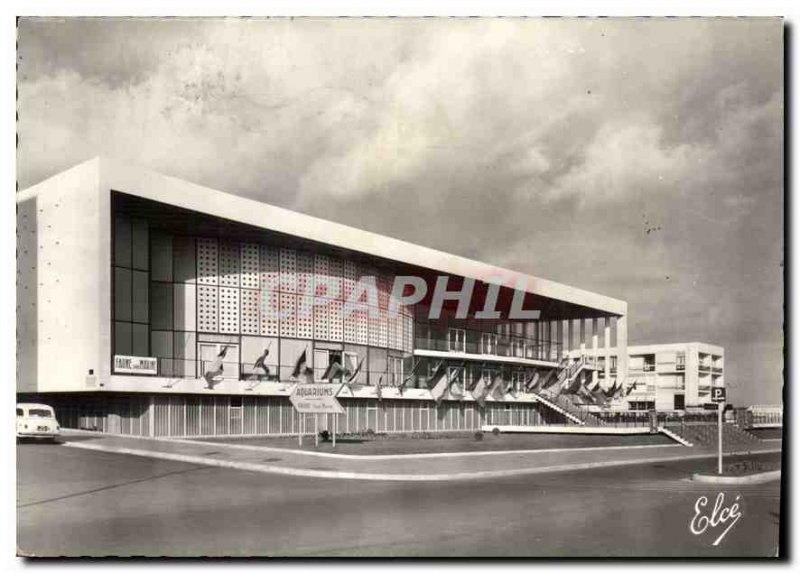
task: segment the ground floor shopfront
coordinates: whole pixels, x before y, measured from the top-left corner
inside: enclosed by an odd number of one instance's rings
[[[54,395],[20,396],[19,400],[43,402],[53,406],[61,426],[67,428],[96,430],[115,434],[162,437],[224,436],[275,436],[300,434],[302,425],[301,415],[296,412],[287,396],[144,395],[133,394],[98,393],[90,395]],[[337,434],[368,434],[477,431],[484,425],[541,425],[566,423],[565,418],[538,402],[487,402],[483,408],[473,401],[444,401],[438,406],[431,400],[409,399],[339,398],[345,413],[338,415],[319,415],[317,430],[336,430]],[[314,426],[313,415],[306,415],[306,433],[312,433]]]

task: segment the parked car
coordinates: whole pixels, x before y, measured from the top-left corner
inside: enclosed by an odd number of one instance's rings
[[[55,442],[60,434],[60,426],[56,418],[53,408],[49,405],[30,403],[22,403],[16,405],[16,423],[17,427],[16,432],[17,439],[34,439],[47,440]]]

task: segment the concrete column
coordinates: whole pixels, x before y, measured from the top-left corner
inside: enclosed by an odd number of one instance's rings
[[[557,338],[557,332],[556,321],[550,321],[549,334],[549,359],[552,361],[558,361],[557,348],[555,344]]]
[[[628,348],[627,315],[618,317],[617,322],[617,375],[627,387],[628,369]]]
[[[556,323],[556,339],[557,343],[556,350],[557,358],[560,360],[564,355],[564,324],[563,320],[557,320]]]
[[[586,354],[586,319],[581,318],[583,319],[579,319],[579,339],[580,351],[582,357]]]
[[[543,342],[542,331],[542,325],[541,321],[537,321],[536,324],[535,329],[536,345],[537,349],[536,354],[537,359],[541,359],[542,357]]]
[[[605,359],[604,372],[606,384],[608,385],[611,378],[610,359],[611,331],[610,317],[603,318],[604,324],[604,353]]]
[[[574,320],[570,319],[567,324],[568,326],[568,330],[567,334],[568,336],[568,340],[567,351],[570,352],[574,349]]]
[[[155,400],[153,396],[149,396],[148,415],[148,423],[149,421],[148,433],[150,437],[155,437]]]
[[[592,357],[596,365],[599,353],[598,352],[598,322],[597,318],[592,318]],[[592,372],[592,383],[595,384],[597,383],[598,373],[595,368]]]

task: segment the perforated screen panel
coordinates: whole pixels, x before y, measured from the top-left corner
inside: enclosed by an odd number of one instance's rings
[[[260,310],[259,306],[260,290],[241,289],[241,332],[244,334],[259,334],[259,318]]]
[[[239,277],[240,267],[239,261],[240,255],[240,248],[237,243],[223,242],[219,246],[219,283],[222,286],[237,287],[240,285]]]
[[[199,331],[208,332],[218,332],[218,289],[214,286],[200,285],[198,288],[198,295],[197,300],[198,316],[197,325]]]
[[[384,274],[379,274],[376,278],[376,282],[378,290],[378,298],[379,306],[382,310],[386,310],[388,306],[390,291],[391,291],[392,283],[391,278]]]
[[[241,287],[255,289],[259,288],[259,274],[260,270],[259,257],[259,245],[248,243],[241,243]]]
[[[346,299],[351,296],[358,276],[357,264],[351,261],[345,260],[343,264],[343,297]]]
[[[262,245],[260,248],[260,286],[262,290],[267,289],[277,291],[280,284],[280,261],[279,250],[273,247]]]
[[[379,325],[378,346],[383,348],[388,346],[388,321],[387,316],[385,310],[380,313],[378,320]]]
[[[297,276],[296,253],[293,249],[280,249],[280,288],[282,292],[292,293],[296,292],[297,286]]]
[[[387,319],[388,327],[388,347],[399,350],[400,346],[397,339],[402,340],[402,331],[400,332],[400,336],[398,339],[398,323],[399,321],[397,317]]]
[[[407,352],[413,352],[413,317],[404,314],[403,319],[403,350]]]
[[[239,333],[239,319],[240,305],[239,297],[240,289],[224,287],[220,287],[219,292],[219,331],[225,333]]]
[[[332,300],[329,307],[329,319],[328,323],[330,340],[335,341],[343,341],[343,334],[344,334],[342,313],[343,301],[339,300]]]
[[[330,340],[329,319],[329,309],[331,301],[327,301],[326,305],[316,305],[314,308],[314,338],[320,340]]]
[[[312,339],[314,334],[313,323],[313,297],[302,296],[298,295],[297,331],[297,338]]]
[[[298,294],[304,295],[313,293],[314,283],[314,271],[315,265],[314,254],[301,251],[297,253],[296,261],[297,267],[297,290]]]
[[[329,297],[331,295],[328,284],[329,266],[329,261],[328,257],[324,255],[316,254],[314,258],[314,279],[315,283],[314,288],[314,295]]]
[[[197,272],[198,280],[199,284],[214,285],[218,284],[218,250],[217,241],[213,239],[198,239],[197,244]]]
[[[357,319],[356,328],[356,342],[359,344],[365,345],[369,344],[369,316],[367,310],[363,309],[355,310],[356,321]]]
[[[287,293],[280,293],[280,308],[281,312],[280,327],[280,335],[287,337],[297,337],[297,299],[296,295]]]
[[[344,307],[342,311],[344,315],[343,319],[344,341],[351,343],[356,343],[357,339],[357,321],[356,312],[348,308],[346,313]]]
[[[341,259],[337,258],[331,258],[328,262],[328,281],[331,287],[333,298],[343,299],[344,295],[342,282],[343,264]]]
[[[280,310],[280,293],[275,290],[268,291],[260,291],[259,297],[260,313],[260,334],[264,336],[279,336],[279,321],[278,314]]]
[[[407,309],[400,309],[398,317],[390,318],[386,315],[390,303],[394,277],[389,273],[339,257],[266,245],[197,238],[196,268],[199,285],[197,291],[197,331],[286,337],[344,342],[410,351],[413,346],[413,319]],[[377,286],[378,316],[373,316],[367,309],[350,312],[345,318],[343,306],[360,280],[372,282]],[[317,298],[306,297],[306,293],[314,293]],[[359,302],[375,302],[369,297]],[[315,304],[324,298],[328,304]]]
[[[370,310],[367,314],[368,325],[369,329],[368,342],[371,346],[380,346],[380,323],[375,310]]]

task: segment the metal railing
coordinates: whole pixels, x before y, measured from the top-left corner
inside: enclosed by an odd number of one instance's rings
[[[478,355],[551,361],[555,361],[561,354],[560,345],[556,343],[549,344],[539,342],[538,344],[528,341],[524,346],[516,345],[508,341],[499,341],[495,344],[488,345],[478,341],[463,341],[455,342],[449,341],[445,338],[433,338],[417,337],[414,342],[415,349],[445,352],[457,352]]]

